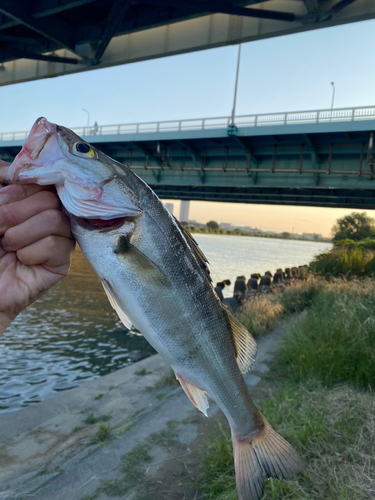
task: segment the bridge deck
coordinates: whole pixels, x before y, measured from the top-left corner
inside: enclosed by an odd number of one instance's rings
[[[108,133],[112,131],[119,132],[131,126],[120,125],[103,127],[100,133],[83,137],[114,159],[129,166],[163,198],[236,202],[361,208],[366,209],[375,208],[375,176],[371,137],[375,129],[375,108],[360,108],[373,111],[358,119],[340,121],[332,116],[316,123],[303,123],[285,124],[285,119],[274,122],[284,124],[259,125],[238,122],[238,127],[186,128],[177,125],[175,130],[166,130],[159,124],[159,131],[147,131],[146,124],[138,124],[134,132]],[[11,160],[19,150],[24,140],[25,133],[13,133],[0,135],[0,157]]]

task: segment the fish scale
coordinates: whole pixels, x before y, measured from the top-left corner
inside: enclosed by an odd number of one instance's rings
[[[172,367],[183,389],[193,404],[206,415],[208,404],[206,393],[215,401],[225,414],[231,427],[238,498],[242,500],[259,500],[263,495],[265,478],[289,479],[302,468],[302,462],[295,451],[270,425],[253,403],[242,375],[250,369],[256,355],[256,344],[250,334],[222,305],[212,287],[206,259],[190,234],[175,220],[156,195],[131,169],[118,163],[90,145],[70,130],[40,118],[35,123],[21,151],[8,170],[8,182],[54,184],[71,222],[72,233],[100,279],[111,304],[127,328],[133,324]]]

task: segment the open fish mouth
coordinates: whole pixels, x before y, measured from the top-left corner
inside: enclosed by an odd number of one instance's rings
[[[64,209],[64,210],[71,220],[75,224],[83,229],[90,231],[97,231],[101,233],[108,233],[112,231],[118,231],[121,227],[122,229],[126,228],[130,230],[124,232],[132,232],[135,226],[135,221],[136,217],[124,217],[113,219],[108,220],[98,219],[91,219],[87,218],[79,217],[71,213]]]

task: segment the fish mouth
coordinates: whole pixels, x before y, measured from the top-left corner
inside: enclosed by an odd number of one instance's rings
[[[45,117],[40,117],[35,121],[27,138],[23,145],[22,149],[8,169],[5,180],[6,184],[21,182],[32,183],[37,181],[38,177],[33,175],[33,170],[37,167],[45,166],[46,162],[43,156],[46,144],[50,142],[49,149],[52,149],[54,154],[54,162],[61,157],[61,153],[57,139],[57,125],[48,121]]]
[[[96,231],[100,233],[108,233],[112,231],[116,231],[122,227],[129,225],[134,224],[135,221],[135,217],[124,217],[113,219],[108,220],[96,219],[92,219],[84,218],[76,216],[69,212],[64,209],[67,214],[72,222],[81,228],[90,231]]]

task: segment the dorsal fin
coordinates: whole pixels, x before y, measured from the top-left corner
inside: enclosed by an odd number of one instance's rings
[[[257,346],[255,340],[245,327],[241,324],[230,314],[228,310],[223,307],[223,310],[230,328],[232,338],[234,343],[236,355],[236,359],[241,372],[243,374],[247,373],[251,368],[255,360],[257,351]]]
[[[207,259],[196,241],[192,236],[181,224],[177,219],[173,216],[176,223],[186,240],[189,246],[193,252],[200,263],[211,283],[212,281],[208,265],[209,263]]]

